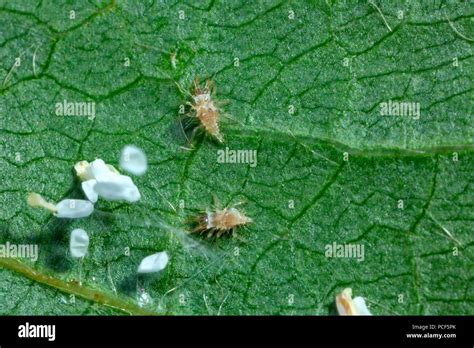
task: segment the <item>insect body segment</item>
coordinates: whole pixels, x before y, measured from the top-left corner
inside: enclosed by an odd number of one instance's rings
[[[201,215],[196,218],[197,225],[192,232],[196,233],[205,234],[207,233],[208,238],[214,237],[218,238],[227,233],[233,233],[234,229],[245,225],[253,221],[243,213],[234,207],[232,208],[217,209],[214,211],[206,211],[206,213]]]

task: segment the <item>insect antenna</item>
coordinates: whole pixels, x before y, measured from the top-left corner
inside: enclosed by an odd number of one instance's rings
[[[193,97],[193,96],[189,91],[185,89],[176,81],[170,77],[169,77],[177,87],[181,94],[192,99]]]

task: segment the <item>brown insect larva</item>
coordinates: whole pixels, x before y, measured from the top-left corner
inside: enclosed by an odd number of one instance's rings
[[[194,81],[194,90],[192,94],[192,102],[188,102],[194,112],[194,114],[190,117],[195,117],[199,121],[200,125],[204,131],[222,143],[223,141],[223,136],[219,129],[220,113],[217,103],[213,100],[213,96],[215,93],[215,85],[211,80],[207,79],[204,88],[200,87],[199,79],[197,76]]]
[[[217,208],[213,210],[208,210],[204,213],[196,217],[194,221],[196,225],[192,231],[193,233],[206,234],[208,238],[214,237],[218,238],[227,233],[232,234],[236,228],[240,227],[252,222],[252,219],[248,217],[234,206],[230,208],[226,208],[220,209],[218,203],[216,203]]]

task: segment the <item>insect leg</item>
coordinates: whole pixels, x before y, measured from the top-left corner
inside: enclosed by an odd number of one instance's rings
[[[222,205],[219,199],[215,193],[212,193],[212,195],[214,207],[218,209],[219,211],[222,207]]]

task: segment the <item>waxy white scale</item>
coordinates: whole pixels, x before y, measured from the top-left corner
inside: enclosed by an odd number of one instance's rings
[[[48,202],[40,195],[36,193],[29,193],[27,201],[30,206],[35,207],[40,207],[48,210],[52,213],[59,218],[81,218],[86,217],[92,214],[94,207],[92,203],[88,200],[70,199],[66,199],[61,201],[56,205],[52,203]]]
[[[106,164],[102,159],[97,159],[90,164],[86,161],[79,161],[74,167],[79,178],[83,181],[81,185],[86,196],[93,202],[97,201],[98,197],[100,197],[110,201],[123,200],[130,202],[137,202],[141,197],[137,187],[134,184],[131,178],[125,175],[121,175],[113,166]]]
[[[120,160],[120,167],[124,170],[132,174],[137,175],[142,175],[146,172],[147,168],[147,159],[145,153],[139,148],[133,145],[126,145],[122,150]]]
[[[167,265],[169,258],[167,252],[163,251],[146,257],[142,260],[138,268],[137,273],[151,273],[160,271],[164,269]]]
[[[92,203],[96,203],[98,199],[98,195],[96,191],[95,192],[94,187],[97,181],[94,179],[90,179],[92,180],[83,181],[81,184],[82,189],[88,200],[92,202]]]
[[[135,202],[139,200],[141,196],[137,188],[130,177],[123,175],[114,175],[109,177],[101,177],[97,179],[97,182],[94,187],[95,192],[101,197],[105,199],[110,201],[123,200],[130,202]]]
[[[66,199],[59,202],[56,206],[57,211],[55,215],[60,218],[81,218],[86,217],[92,214],[94,207],[92,203],[88,200],[70,199]]]
[[[85,256],[88,250],[89,242],[89,237],[87,233],[82,229],[75,229],[71,232],[70,241],[70,252],[72,257],[76,258],[80,258]]]

